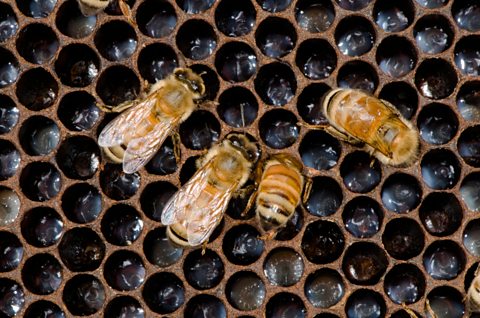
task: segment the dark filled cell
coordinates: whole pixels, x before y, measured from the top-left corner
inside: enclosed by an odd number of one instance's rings
[[[32,17],[37,19],[41,18],[45,18],[49,16],[52,12],[57,4],[57,0],[16,0],[17,7],[22,13],[28,17]]]
[[[251,125],[257,117],[259,106],[254,94],[248,89],[239,86],[235,86],[223,91],[219,98],[219,104],[217,108],[217,112],[222,120],[230,126],[236,128],[242,128]]]
[[[68,178],[80,180],[86,180],[92,178],[98,170],[101,160],[101,155],[100,150],[96,142],[89,137],[83,136],[75,136],[64,140],[57,151],[56,160],[58,166]]]
[[[460,72],[468,76],[480,76],[480,47],[478,43],[480,39],[480,36],[476,35],[470,35],[462,38],[456,43],[454,53],[454,57],[455,63]]]
[[[257,261],[263,253],[265,242],[259,238],[260,234],[255,228],[247,224],[243,224],[232,228],[226,233],[223,239],[223,247],[222,245],[223,252],[227,259],[234,264],[246,266],[251,264]]]
[[[17,124],[19,120],[20,115],[20,111],[16,106],[14,102],[10,97],[6,95],[0,94],[0,134],[5,134],[10,132]]]
[[[22,269],[22,280],[26,288],[31,292],[38,295],[46,295],[54,293],[55,291],[59,289],[63,279],[62,267],[58,260],[53,255],[45,253],[40,254],[36,254],[28,259],[26,261]]]
[[[480,31],[480,19],[479,21],[480,13],[480,4],[475,0],[455,0],[452,5],[451,10],[453,18],[459,28],[472,32]],[[442,3],[446,3],[448,0],[442,0]],[[441,1],[437,0],[435,1]]]
[[[62,208],[65,215],[70,221],[82,224],[91,222],[97,219],[103,208],[103,201],[99,190],[95,187],[86,183],[77,183],[66,189],[62,197]]]
[[[16,47],[19,54],[28,61],[35,64],[43,64],[49,62],[55,55],[59,47],[59,41],[54,31],[48,25],[37,23],[29,24],[20,31],[16,41]]]
[[[151,275],[145,283],[142,293],[143,299],[147,305],[153,312],[164,315],[165,314],[169,314],[174,312],[184,304],[185,300],[185,289],[183,283],[176,275],[169,272],[161,272]]]
[[[119,204],[111,207],[104,214],[101,221],[101,230],[106,240],[112,244],[120,246],[129,246],[139,238],[143,229],[143,222],[140,214],[131,206],[123,204]]]
[[[463,303],[464,297],[458,290],[450,286],[440,286],[431,290],[428,294],[426,298],[429,306],[426,306],[427,317],[444,318],[459,318],[464,317],[465,307]]]
[[[445,60],[438,58],[431,58],[423,61],[417,69],[415,76],[415,84],[419,92],[425,97],[436,100],[445,98],[452,94],[458,82],[458,78],[452,65]]]
[[[2,257],[0,260],[0,272],[6,272],[11,271],[17,268],[22,260],[24,253],[24,249],[22,244],[19,239],[15,234],[5,231],[0,231],[0,254]]]
[[[106,280],[107,284],[116,290],[123,291],[131,291],[139,288],[144,282],[146,274],[146,269],[140,256],[135,252],[124,250],[117,250],[108,257],[103,268],[103,273]]]
[[[381,229],[383,218],[383,212],[379,204],[374,200],[366,196],[360,196],[354,198],[345,205],[344,210],[342,214],[342,218],[346,228],[354,237],[361,238],[368,238],[374,236]]]
[[[265,300],[266,296],[266,287],[260,278],[254,273],[250,271],[241,271],[235,273],[229,278],[225,288],[227,299],[232,306],[237,309],[243,311],[248,311],[260,308]]]
[[[275,106],[283,106],[289,103],[295,95],[297,88],[297,84],[294,73],[286,64],[275,62],[264,66],[260,69],[254,81],[255,89],[257,93],[265,104]]]
[[[301,255],[293,249],[285,247],[278,247],[270,252],[266,257],[263,266],[263,271],[268,280],[272,285],[276,286],[289,287],[299,282],[303,275],[304,271],[304,262]]]
[[[179,261],[183,254],[183,249],[176,246],[171,243],[166,234],[166,227],[161,227],[153,230],[148,233],[145,237],[143,247],[143,251],[147,260],[151,263],[157,266],[162,267],[166,267],[174,264]]]
[[[46,300],[38,300],[30,305],[26,310],[23,317],[26,318],[37,318],[41,317],[52,318],[66,318],[64,311],[56,304],[50,301]]]
[[[405,30],[411,24],[414,19],[414,7],[413,3],[409,0],[403,1],[398,1],[380,0],[375,3],[373,10],[373,16],[377,25],[382,29],[387,32],[399,32]]]
[[[343,297],[345,293],[345,285],[341,276],[337,271],[329,268],[322,268],[310,274],[306,279],[304,287],[304,292],[309,302],[316,308],[330,308],[339,302]]]
[[[215,23],[218,29],[224,34],[231,37],[237,37],[245,35],[251,32],[255,26],[256,14],[255,8],[250,0],[239,1],[231,0],[221,0],[215,11]]]
[[[63,233],[64,223],[60,215],[53,209],[49,207],[37,207],[26,212],[21,222],[21,232],[27,243],[36,247],[47,247],[56,244],[60,239]]]
[[[300,127],[297,123],[297,118],[291,111],[280,109],[272,110],[264,114],[259,121],[259,125],[260,137],[267,146],[276,149],[281,149],[290,147],[297,141],[300,131]]]
[[[417,3],[426,8],[431,9],[441,8],[447,4],[449,0],[416,0]]]
[[[304,88],[298,97],[297,102],[297,110],[302,119],[309,124],[314,125],[323,125],[328,123],[323,113],[323,99],[325,95],[331,88],[327,85],[323,83],[313,83]]]
[[[214,4],[215,0],[176,0],[177,5],[185,12],[189,14],[196,14],[201,13],[207,10]]]
[[[435,280],[451,280],[461,274],[465,267],[466,259],[465,255],[460,246],[455,242],[448,240],[437,240],[428,246],[423,255],[423,264],[426,272]]]
[[[289,317],[290,318],[307,318],[307,311],[303,302],[300,297],[294,294],[287,292],[281,292],[271,297],[266,306],[265,313],[265,318]]]
[[[422,139],[430,144],[437,145],[447,144],[457,133],[459,123],[456,115],[449,106],[438,103],[433,103],[426,106],[423,106],[417,120],[417,125]]]
[[[174,7],[168,1],[162,0],[150,0],[148,1],[143,1],[137,9],[136,21],[141,32],[150,37],[155,38],[161,38],[170,35],[175,29],[177,22],[177,16]]]
[[[293,0],[256,0],[262,9],[271,13],[274,13],[281,12],[287,9],[290,5],[292,1]]]
[[[356,151],[355,152],[348,154],[343,161],[340,167],[340,174],[343,179],[343,182],[347,189],[356,193],[366,193],[372,191],[380,182],[382,177],[380,164],[377,160],[371,157],[367,152]]]
[[[397,173],[389,176],[384,183],[381,192],[381,196],[383,204],[390,211],[401,214],[410,212],[417,207],[421,200],[422,192],[419,184],[416,178],[410,175],[402,173]]]
[[[337,76],[337,83],[338,87],[343,88],[358,89],[363,90],[369,93],[373,93],[376,89],[378,85],[379,81],[378,76],[374,68],[369,64],[362,61],[358,60],[345,63],[339,70]]]
[[[480,256],[480,247],[478,243],[480,239],[480,220],[478,219],[474,219],[467,224],[463,233],[463,245],[468,252],[473,255],[477,257]]]
[[[333,24],[335,17],[335,11],[331,1],[329,0],[301,0],[297,1],[295,9],[295,17],[298,25],[303,29],[311,33],[318,33],[326,31]]]
[[[461,171],[460,163],[454,153],[446,149],[434,149],[424,155],[421,161],[421,173],[424,181],[427,186],[435,190],[444,190],[453,188],[457,183],[460,177]]]
[[[368,289],[358,289],[352,293],[347,300],[345,307],[346,317],[349,318],[367,317],[370,318],[381,318],[385,317],[386,310],[386,306],[385,301],[382,296],[378,293],[372,290]]]
[[[113,318],[145,318],[145,312],[138,300],[130,296],[118,296],[110,301],[107,305],[104,312],[104,317]]]
[[[329,134],[323,131],[310,131],[305,135],[300,144],[299,151],[302,161],[306,166],[317,170],[328,170],[337,165],[341,152],[341,146],[338,140],[333,137]]]
[[[105,244],[99,235],[94,231],[86,227],[78,227],[70,230],[64,234],[58,248],[59,253],[63,263],[70,270],[74,272],[87,271],[93,271],[99,267],[105,255]]]
[[[84,91],[76,91],[66,94],[61,100],[58,109],[57,114],[60,120],[67,129],[74,131],[86,131],[93,128],[100,118],[101,111],[96,104],[96,99],[88,93]]]
[[[211,112],[204,110],[198,110],[193,112],[189,118],[180,125],[179,132],[181,141],[187,148],[195,150],[202,150],[210,148],[219,138],[221,130],[220,124],[216,118]]]
[[[57,99],[58,95],[59,87],[57,82],[51,74],[42,68],[33,68],[23,73],[16,86],[16,94],[20,103],[32,111],[39,111],[51,107]],[[1,85],[1,74],[0,76],[0,87]]]
[[[19,76],[20,70],[20,66],[18,61],[16,57],[8,50],[2,47],[0,50],[0,88],[6,87],[16,82]]]
[[[342,269],[347,279],[354,284],[361,285],[374,285],[382,278],[385,273],[388,266],[388,258],[384,251],[376,244],[369,242],[357,242],[348,247],[343,258],[342,265]]]
[[[98,75],[100,67],[100,61],[98,56],[92,49],[85,45],[81,44],[72,44],[62,48],[55,62],[55,70],[63,84],[74,87],[85,87],[91,84]]]
[[[480,174],[475,172],[466,176],[463,180],[460,187],[460,195],[467,208],[472,211],[477,212],[480,210]]]
[[[0,6],[0,42],[4,42],[14,36],[18,30],[19,26],[17,17],[12,8],[9,4],[5,3],[1,3]]]
[[[312,184],[311,191],[305,203],[304,204],[307,211],[311,214],[317,216],[327,216],[331,215],[337,211],[341,204],[343,199],[342,189],[335,180],[328,177],[315,177]]]
[[[16,148],[14,144],[9,141],[0,138],[0,181],[6,180],[12,177],[16,174],[21,162],[21,157],[20,153]]]
[[[415,220],[409,218],[403,217],[401,218],[394,219],[387,223],[382,236],[382,241],[385,248],[389,255],[396,259],[407,260],[419,255],[423,250],[425,243],[425,239],[422,228],[420,226]]]
[[[100,175],[100,185],[104,193],[109,197],[113,199],[118,201],[127,199],[133,196],[138,190],[140,186],[141,177],[137,172],[130,174],[126,174],[122,169],[121,165],[107,164],[101,172]]]
[[[155,155],[152,157],[145,167],[148,173],[158,175],[166,175],[174,173],[178,169],[177,163],[177,159],[175,155],[175,149],[171,138],[167,138]]]
[[[87,274],[80,274],[72,278],[66,283],[64,287],[62,299],[70,313],[76,316],[85,316],[94,314],[101,310],[104,304],[106,298],[104,286],[97,277]]]
[[[295,47],[297,39],[296,31],[291,23],[287,20],[283,18],[273,17],[269,17],[261,22],[256,30],[255,37],[257,46],[262,52],[265,55],[272,58],[280,58],[285,56],[291,52]]]
[[[97,23],[97,19],[96,15],[86,16],[82,14],[78,5],[75,1],[65,1],[60,7],[57,13],[56,18],[56,25],[59,31],[65,35],[75,39],[79,39],[84,38],[88,36],[94,32]]]
[[[217,37],[213,28],[205,21],[192,19],[184,23],[179,29],[176,35],[176,42],[178,49],[182,52],[184,56],[193,60],[202,60],[208,57],[213,53],[217,46]]]
[[[377,63],[384,74],[394,78],[399,78],[404,76],[411,72],[414,69],[417,62],[417,58],[415,50],[410,41],[403,37],[397,36],[391,36],[382,40],[377,50],[376,59]]]
[[[415,24],[413,33],[417,44],[421,51],[428,54],[438,54],[448,49],[452,43],[454,35],[451,25],[447,18],[441,15],[434,14],[424,16]]]
[[[431,234],[435,236],[445,236],[453,234],[458,229],[462,223],[463,212],[460,203],[454,194],[441,192],[433,192],[425,197],[419,209],[419,216],[426,230]]]
[[[462,117],[468,121],[476,121],[480,120],[480,81],[470,81],[463,84],[457,94],[456,100],[456,104],[459,111]]]
[[[5,317],[15,317],[23,308],[25,304],[25,293],[23,289],[20,284],[13,280],[8,278],[0,278],[0,313]]]
[[[386,274],[384,282],[384,290],[388,297],[396,304],[411,304],[420,300],[424,295],[426,287],[425,277],[418,267],[412,264],[400,264],[395,266]]]
[[[201,290],[211,289],[219,284],[223,278],[225,272],[223,262],[217,253],[212,250],[208,249],[204,251],[198,249],[189,253],[186,257],[183,266],[184,276],[189,284],[196,289]]]
[[[332,262],[339,258],[341,255],[345,246],[345,237],[337,224],[329,221],[316,221],[308,224],[303,235],[301,245],[302,250],[306,258],[311,262],[317,264],[327,264]]]
[[[480,126],[479,125],[466,128],[461,134],[458,140],[457,145],[458,153],[467,164],[474,167],[480,167],[480,145],[479,141],[480,131]]]
[[[310,39],[301,43],[298,48],[295,59],[295,63],[304,76],[310,79],[315,80],[325,79],[331,75],[337,66],[337,57],[334,49],[325,39]]]
[[[370,51],[375,43],[375,32],[370,22],[365,18],[357,16],[350,16],[352,17],[347,17],[341,20],[337,26],[335,32],[335,41],[340,52],[348,56],[360,56]]]
[[[215,67],[220,76],[226,81],[231,82],[243,82],[248,80],[256,73],[257,67],[257,58],[253,49],[248,44],[241,42],[229,42],[225,44],[217,51],[215,59]]]
[[[177,191],[177,187],[170,183],[165,181],[159,181],[157,182],[153,182],[147,185],[143,191],[140,197],[140,202],[143,213],[149,218],[156,221],[160,221],[162,212],[164,207],[172,195]]]
[[[138,78],[132,70],[124,66],[116,65],[108,68],[101,73],[96,85],[96,92],[106,106],[107,105],[114,106],[136,99],[140,91],[140,82]]]
[[[175,68],[178,67],[178,59],[174,50],[168,45],[161,43],[155,43],[147,46],[141,50],[138,60],[138,68],[141,75],[144,78],[150,83],[154,83],[160,80],[165,79],[168,75],[172,74]]]
[[[111,61],[120,61],[128,58],[133,55],[137,47],[137,37],[134,30],[131,25],[126,22],[117,20],[113,20],[102,25],[95,34],[94,42],[96,47],[102,56]]]
[[[56,148],[59,143],[61,138],[60,129],[52,119],[41,116],[31,116],[21,126],[19,134],[20,143],[23,149],[28,155],[33,156],[48,155]]]
[[[51,164],[46,162],[32,162],[23,169],[20,176],[20,186],[24,194],[31,200],[41,202],[49,200],[57,196],[61,189],[62,185],[62,180],[60,172]]]
[[[415,114],[417,110],[418,106],[418,98],[417,91],[411,86],[406,82],[391,82],[383,87],[379,94],[379,98],[387,101],[393,104],[402,115],[407,119],[411,119]]]
[[[191,298],[188,302],[185,308],[184,313],[184,318],[205,318],[209,317],[222,318],[227,318],[227,312],[226,308],[224,304],[221,300],[214,296],[207,294],[200,294]]]

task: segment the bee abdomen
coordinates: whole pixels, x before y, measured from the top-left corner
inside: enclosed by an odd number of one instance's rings
[[[182,248],[189,247],[190,245],[187,239],[186,238],[186,232],[182,226],[178,224],[173,224],[169,226],[168,226],[166,230],[167,237],[169,238],[172,243]]]
[[[103,147],[102,149],[106,156],[108,160],[109,160],[115,163],[122,163],[126,148],[126,146],[122,144],[122,145],[111,147]]]

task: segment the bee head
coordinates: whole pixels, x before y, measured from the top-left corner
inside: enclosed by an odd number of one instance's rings
[[[176,68],[174,71],[174,75],[177,80],[185,84],[195,96],[195,100],[201,98],[205,93],[205,87],[203,79],[189,68]]]
[[[245,134],[235,133],[231,133],[226,136],[226,140],[228,140],[233,147],[241,152],[247,160],[254,164],[258,161],[261,155],[261,151],[258,143],[251,138]]]

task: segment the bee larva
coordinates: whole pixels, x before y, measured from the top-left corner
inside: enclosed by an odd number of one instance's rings
[[[256,217],[262,229],[265,234],[265,238],[270,238],[274,236],[277,230],[286,225],[287,222],[294,213],[301,200],[302,193],[304,185],[304,178],[301,172],[303,167],[301,163],[295,158],[287,154],[277,154],[273,155],[264,162],[263,169],[256,194]]]
[[[419,143],[419,133],[412,123],[405,119],[393,105],[386,101],[379,99],[359,90],[337,88],[330,91],[325,96],[323,104],[323,113],[331,125],[325,128],[327,132],[342,140],[358,146],[363,146],[365,150],[385,164],[396,166],[406,166],[410,164],[416,159]]]
[[[121,111],[128,109],[114,119],[103,129],[98,138],[98,143],[110,160],[117,163],[123,163],[123,169],[125,173],[133,173],[145,165],[158,150],[167,136],[171,134],[178,125],[189,117],[196,107],[196,101],[200,99],[205,91],[204,83],[201,77],[188,68],[178,68],[165,79],[154,84],[145,98],[126,103],[106,111]]]
[[[249,139],[245,134],[231,133],[224,138],[222,142],[212,147],[197,163],[199,168],[192,178],[178,190],[166,204],[161,217],[161,223],[167,226],[167,235],[174,244],[183,247],[196,246],[207,243],[208,239],[215,228],[220,222],[230,200],[249,178],[253,166],[257,161],[260,155],[260,150],[257,144]]]

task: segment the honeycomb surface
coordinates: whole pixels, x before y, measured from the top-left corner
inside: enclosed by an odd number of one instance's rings
[[[167,0],[127,0],[137,25],[133,26],[120,13],[116,0],[95,17],[82,17],[75,0],[0,0],[0,255],[0,317],[119,317],[319,317],[409,317],[402,304],[424,317],[427,303],[439,318],[466,316],[463,300],[477,267],[480,254],[480,172],[480,40],[480,4],[475,0]],[[159,220],[163,204],[195,172],[195,159],[231,131],[247,132],[260,143],[264,155],[286,151],[303,160],[305,174],[314,181],[309,198],[275,239],[262,241],[253,211],[242,217],[243,199],[234,200],[203,255],[197,250],[181,250],[170,245]],[[115,115],[102,112],[95,104],[117,105],[136,97],[151,84],[167,76],[176,66],[187,66],[203,76],[207,89],[205,101],[178,130],[181,141],[181,162],[176,163],[170,138],[149,164],[139,172],[126,176],[119,165],[107,163],[95,141],[100,131]],[[421,140],[419,158],[408,168],[393,168],[372,160],[368,154],[321,131],[308,130],[303,124],[325,124],[320,108],[322,95],[331,87],[359,88],[392,102],[420,130]]]

